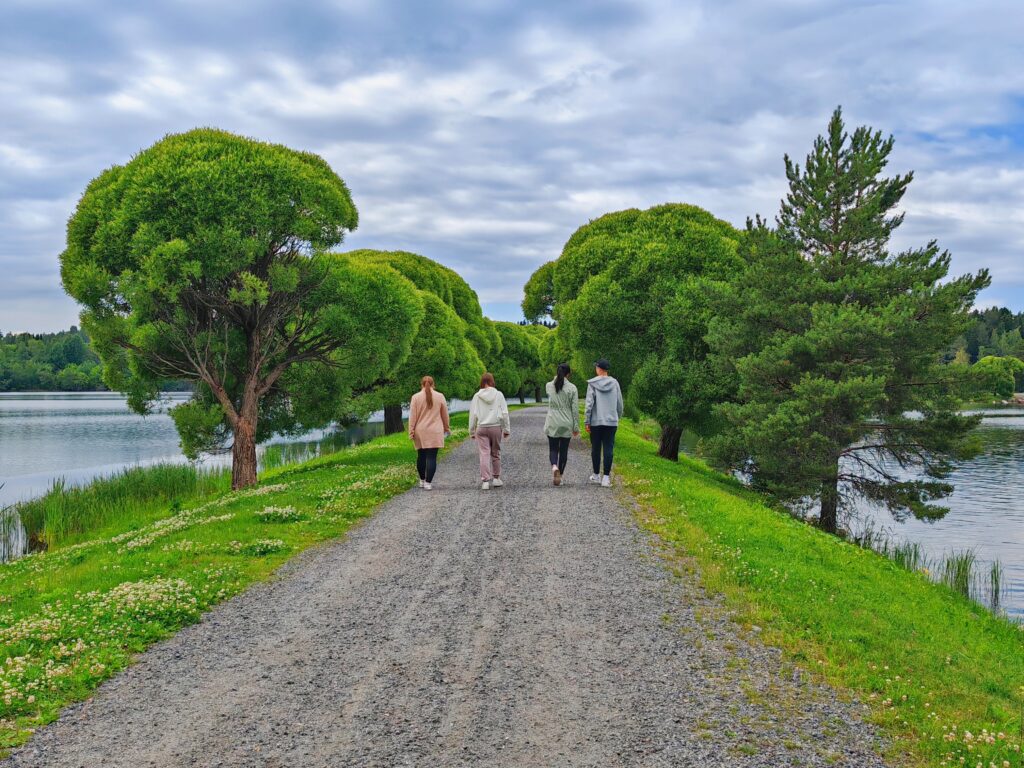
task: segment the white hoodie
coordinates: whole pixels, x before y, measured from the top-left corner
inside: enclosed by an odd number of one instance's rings
[[[475,434],[477,427],[501,426],[504,433],[510,433],[510,420],[505,397],[500,391],[492,387],[487,387],[478,391],[474,396],[471,402],[469,412],[469,430],[471,435]]]

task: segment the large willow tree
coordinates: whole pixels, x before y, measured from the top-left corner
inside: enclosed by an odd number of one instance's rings
[[[263,421],[285,430],[303,413],[307,421],[323,411],[310,393],[346,396],[385,377],[405,358],[424,311],[412,285],[395,271],[378,269],[326,252],[357,224],[357,212],[344,182],[320,157],[208,128],[166,137],[125,164],[108,169],[89,184],[68,224],[66,249],[60,257],[65,290],[83,305],[82,320],[103,362],[108,386],[128,393],[131,407],[145,413],[167,380],[187,379],[197,384],[197,400],[174,411],[186,453],[193,453],[217,433],[230,432],[233,441],[232,486],[239,489],[256,482],[256,445]]]
[[[540,267],[527,284],[523,309],[530,320],[549,314],[559,321],[558,340],[572,350],[574,367],[582,374],[592,372],[594,359],[607,356],[624,390],[628,402],[659,421],[662,433],[659,455],[676,460],[683,428],[708,431],[712,407],[730,394],[733,380],[709,364],[704,337],[711,314],[708,304],[709,285],[730,278],[743,267],[737,249],[741,236],[732,226],[693,205],[665,204],[642,211],[633,209],[607,214],[579,228],[567,242],[559,259]]]
[[[396,270],[415,285],[426,308],[424,318],[413,341],[410,357],[362,402],[374,409],[383,407],[387,434],[403,431],[402,407],[420,387],[420,380],[425,375],[433,376],[438,389],[450,397],[469,398],[475,392],[484,369],[484,361],[495,358],[501,350],[501,341],[493,323],[483,315],[476,293],[458,273],[422,255],[404,251],[383,251],[364,249],[347,254],[361,263]]]

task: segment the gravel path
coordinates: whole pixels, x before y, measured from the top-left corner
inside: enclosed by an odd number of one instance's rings
[[[442,461],[433,493],[415,489],[389,503],[344,540],[306,552],[268,582],[214,609],[204,620],[142,654],[138,663],[104,685],[90,701],[72,707],[0,766],[528,766],[879,766],[872,731],[854,716],[853,707],[781,666],[777,652],[747,642],[688,578],[673,576],[650,537],[639,530],[611,491],[586,484],[590,457],[577,449],[570,456],[566,487],[552,488],[540,408],[514,413],[512,439],[505,444],[505,489],[477,490],[475,445],[463,444]]]

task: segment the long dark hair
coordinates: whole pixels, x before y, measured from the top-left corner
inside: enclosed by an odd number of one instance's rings
[[[493,376],[490,372],[486,372],[481,376],[480,388],[495,387],[495,380]]]
[[[560,363],[557,368],[557,372],[554,384],[556,392],[561,392],[563,388],[565,379],[571,372],[570,366],[566,363]]]

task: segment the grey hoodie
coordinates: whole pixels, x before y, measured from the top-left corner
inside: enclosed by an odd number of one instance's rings
[[[590,426],[617,426],[624,407],[621,389],[617,380],[610,376],[596,376],[588,380],[588,386],[586,395],[584,423]]]

